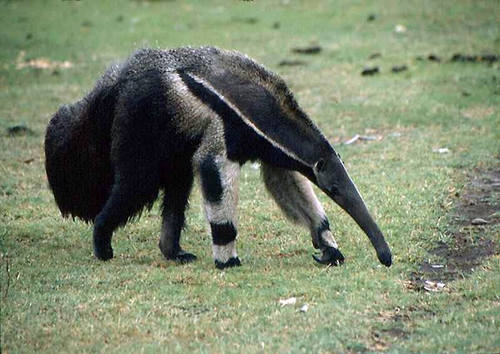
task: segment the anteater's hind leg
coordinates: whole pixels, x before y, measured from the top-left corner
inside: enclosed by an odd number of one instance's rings
[[[161,78],[157,72],[146,72],[136,80],[130,80],[122,87],[121,94],[118,100],[112,129],[111,160],[114,176],[114,184],[109,197],[104,207],[95,219],[94,234],[94,252],[97,258],[107,260],[113,257],[111,242],[113,231],[141,212],[145,208],[151,208],[158,195],[160,183],[159,177],[160,173],[159,168],[160,153],[159,144],[161,132],[160,123],[165,115],[162,108],[166,106]]]
[[[94,222],[93,243],[95,256],[101,260],[108,260],[113,258],[113,251],[111,245],[112,236],[115,229],[124,224],[142,211],[144,207],[150,208],[156,199],[158,195],[159,188],[156,179],[152,176],[153,172],[139,167],[139,168],[118,171],[115,176],[115,182],[110,195],[103,209],[96,217]]]
[[[193,173],[191,163],[186,163],[183,168],[177,167],[175,173],[175,178],[168,182],[165,187],[162,217],[163,217],[161,233],[161,237],[159,243],[159,247],[163,255],[168,259],[178,261],[182,263],[192,262],[196,259],[195,255],[184,251],[180,245],[180,238],[185,222],[185,212],[187,208],[189,196],[193,185]]]
[[[337,243],[334,239],[329,226],[329,222],[324,210],[316,196],[309,181],[299,173],[279,168],[263,163],[262,166],[262,173],[265,184],[271,195],[288,218],[295,223],[308,227],[311,233],[312,241],[314,247],[322,252],[321,257],[313,256],[316,261],[323,264],[339,265],[344,262],[344,257],[338,249]]]

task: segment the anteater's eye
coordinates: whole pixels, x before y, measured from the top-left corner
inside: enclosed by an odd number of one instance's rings
[[[339,188],[336,186],[338,185],[334,185],[329,188],[329,192],[334,195],[338,195],[339,193]]]
[[[325,161],[322,159],[321,159],[316,163],[315,167],[317,172],[323,172],[325,168]]]

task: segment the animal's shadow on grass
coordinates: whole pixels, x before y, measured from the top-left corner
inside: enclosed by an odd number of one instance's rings
[[[166,268],[168,265],[168,261],[152,255],[141,255],[133,254],[133,252],[118,255],[116,258],[131,265],[148,266],[153,265],[157,265],[162,260]],[[112,262],[115,260],[109,260]]]

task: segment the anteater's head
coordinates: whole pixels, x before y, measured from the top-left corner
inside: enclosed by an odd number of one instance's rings
[[[321,158],[314,164],[313,171],[318,187],[350,215],[367,235],[375,248],[379,259],[382,264],[389,266],[392,264],[392,258],[390,250],[380,230],[368,211],[364,201],[356,186],[350,177],[339,155],[333,149],[332,152]]]

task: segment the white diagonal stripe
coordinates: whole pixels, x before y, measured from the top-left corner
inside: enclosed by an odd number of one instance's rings
[[[311,167],[307,162],[300,158],[294,153],[283,146],[270,137],[264,132],[257,127],[251,120],[251,119],[246,116],[231,102],[224,97],[224,96],[205,80],[194,75],[189,73],[184,73],[197,82],[202,85],[209,90],[217,95],[219,99],[229,106],[240,118],[243,122],[259,135],[288,156],[306,166]]]

